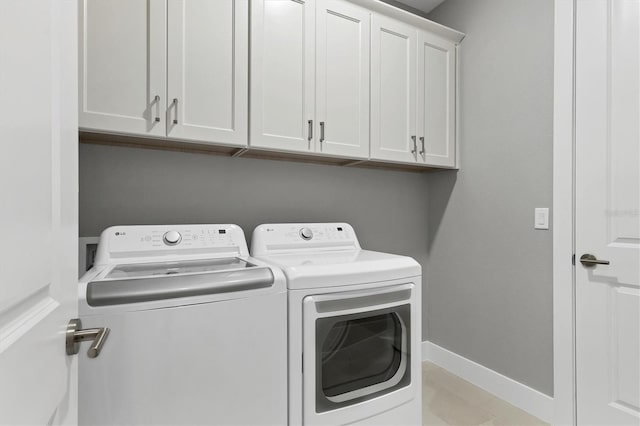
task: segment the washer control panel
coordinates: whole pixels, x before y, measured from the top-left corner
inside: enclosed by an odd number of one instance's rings
[[[253,232],[251,248],[252,255],[262,255],[270,253],[312,249],[330,250],[351,249],[359,249],[360,245],[352,227],[345,223],[312,223],[310,224],[267,224],[258,226]]]
[[[104,262],[111,258],[123,258],[153,256],[173,253],[190,254],[225,253],[233,255],[249,255],[244,234],[241,228],[236,225],[175,225],[159,226],[151,225],[149,226],[116,226],[108,228],[101,234],[96,261]]]

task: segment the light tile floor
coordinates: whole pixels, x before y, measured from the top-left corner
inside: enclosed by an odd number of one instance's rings
[[[422,367],[423,405],[423,425],[449,425],[462,426],[475,425],[482,426],[489,425],[493,426],[504,425],[518,426],[541,425],[546,425],[546,423],[468,382],[429,362],[423,362]]]

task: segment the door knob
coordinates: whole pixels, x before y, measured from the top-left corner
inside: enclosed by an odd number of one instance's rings
[[[609,261],[605,260],[598,260],[595,255],[589,254],[583,254],[580,258],[580,262],[586,267],[590,267],[588,268],[594,267],[599,264],[604,265],[609,265],[610,263]]]
[[[66,338],[66,351],[67,355],[76,355],[79,351],[81,342],[87,340],[93,340],[93,341],[87,353],[89,358],[96,358],[100,353],[110,331],[110,329],[105,327],[104,328],[82,329],[82,324],[80,319],[71,319],[67,325]]]

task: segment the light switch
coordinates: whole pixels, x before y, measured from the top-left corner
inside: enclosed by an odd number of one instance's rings
[[[538,229],[549,230],[549,208],[535,208],[534,228]]]

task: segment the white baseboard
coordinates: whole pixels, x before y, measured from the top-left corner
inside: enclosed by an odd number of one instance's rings
[[[507,402],[548,423],[552,423],[554,410],[553,398],[477,363],[461,356],[426,340],[422,345],[423,361],[429,361],[435,364]]]

